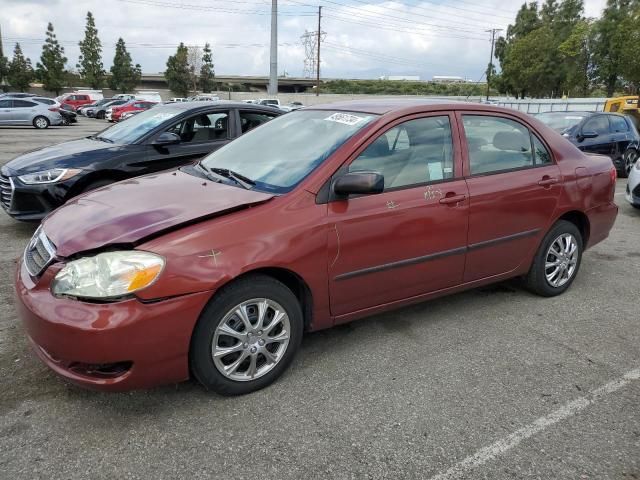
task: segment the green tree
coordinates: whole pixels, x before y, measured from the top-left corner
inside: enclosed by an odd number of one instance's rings
[[[632,91],[635,93],[640,93],[640,29],[638,29],[640,18],[640,1],[633,9],[630,15],[627,16],[620,26],[621,31],[626,40],[622,48],[620,57],[621,65],[620,72],[625,81],[629,83]]]
[[[13,54],[13,57],[8,67],[8,81],[12,87],[21,91],[22,92],[29,88],[30,82],[34,79],[34,74],[30,59],[25,58],[19,43],[16,43]]]
[[[53,92],[58,96],[64,84],[65,74],[65,66],[67,59],[64,55],[64,49],[59,43],[56,37],[52,23],[49,23],[47,28],[45,44],[43,46],[40,62],[37,65],[36,75],[43,84],[45,90]]]
[[[497,85],[499,90],[514,93],[518,96],[529,95],[551,97],[559,96],[579,84],[584,86],[584,49],[577,49],[586,31],[581,26],[585,21],[583,17],[583,0],[546,0],[539,9],[537,2],[524,3],[518,12],[514,24],[509,26],[504,37],[499,38],[496,44],[496,57],[500,63],[502,71]]]
[[[211,48],[209,43],[206,43],[203,50],[202,61],[202,65],[200,71],[200,87],[203,93],[207,93],[211,92],[214,86],[214,81],[215,73],[213,61]]]
[[[123,39],[119,37],[116,47],[113,64],[110,70],[111,74],[109,81],[109,85],[111,89],[124,93],[135,88],[139,82],[141,77],[141,68],[139,64],[133,64],[131,56],[127,49]]]
[[[570,35],[558,47],[566,73],[565,84],[567,91],[571,92],[575,90],[580,96],[585,97],[589,95],[590,82],[589,75],[592,68],[591,36],[592,24],[589,20],[583,19],[574,27]]]
[[[184,97],[188,96],[190,89],[190,84],[191,80],[190,69],[188,59],[188,48],[181,42],[178,47],[175,55],[169,57],[166,66],[165,77],[167,81],[169,88],[179,96]]]
[[[632,14],[632,0],[608,0],[602,15],[595,23],[593,29],[593,40],[592,44],[594,68],[592,74],[595,81],[605,86],[607,96],[613,96],[623,68],[622,53],[628,40],[621,25]]]
[[[102,87],[105,74],[101,56],[102,52],[102,48],[94,18],[91,12],[87,12],[84,40],[79,42],[80,52],[79,61],[77,65],[80,74],[88,85],[92,88],[97,89]]]

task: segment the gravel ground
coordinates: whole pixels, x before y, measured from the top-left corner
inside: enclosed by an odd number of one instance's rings
[[[640,264],[640,214],[623,201],[625,181],[618,180],[616,199],[621,209],[610,238],[585,254],[580,274],[571,289],[561,297],[546,300],[529,294],[513,281],[421,304],[307,336],[292,368],[271,388],[240,398],[224,398],[208,393],[192,382],[151,390],[120,394],[93,393],[67,384],[43,367],[30,352],[12,303],[12,274],[15,263],[35,226],[18,223],[0,212],[0,479],[229,478],[294,479],[358,478],[579,479],[640,479],[640,319],[638,304]],[[0,128],[0,165],[28,149],[93,133],[105,123],[82,118],[78,125],[38,131],[31,128]]]

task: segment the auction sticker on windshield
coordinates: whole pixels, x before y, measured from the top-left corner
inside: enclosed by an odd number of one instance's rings
[[[355,125],[365,120],[370,117],[362,117],[350,114],[344,113],[335,113],[330,116],[324,119],[326,120],[339,123],[351,126]]]

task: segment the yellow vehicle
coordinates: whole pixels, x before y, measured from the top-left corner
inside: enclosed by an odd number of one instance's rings
[[[632,118],[636,128],[640,128],[640,111],[638,110],[639,102],[639,96],[626,96],[611,98],[606,101],[604,108],[604,112],[610,112],[619,113],[630,116]]]

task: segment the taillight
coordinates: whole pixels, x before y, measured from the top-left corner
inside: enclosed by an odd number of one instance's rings
[[[612,184],[614,185],[616,184],[617,176],[617,171],[615,167],[616,166],[613,166],[610,171],[610,175]]]
[[[51,107],[49,108],[48,109],[48,110],[54,112],[58,112],[60,109],[57,107]]]

